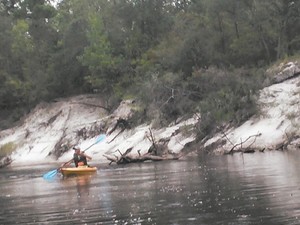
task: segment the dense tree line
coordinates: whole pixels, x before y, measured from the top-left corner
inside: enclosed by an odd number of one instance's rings
[[[205,115],[207,124],[201,131],[210,130],[211,121],[242,120],[251,115],[254,107],[252,95],[259,87],[261,83],[260,69],[280,59],[299,54],[300,40],[300,0],[268,0],[264,1],[252,0],[93,0],[62,0],[58,2],[51,0],[0,0],[0,96],[1,118],[6,118],[0,123],[2,127],[8,126],[24,112],[41,101],[49,101],[55,98],[84,93],[98,92],[107,99],[108,103],[112,104],[122,98],[135,97],[139,98],[145,107],[141,112],[141,117],[155,117],[160,124],[176,120],[181,116],[198,111]]]

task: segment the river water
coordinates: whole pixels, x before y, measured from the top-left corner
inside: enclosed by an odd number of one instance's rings
[[[135,164],[119,166],[98,165],[97,175],[76,177],[64,179],[59,176],[50,181],[44,180],[41,176],[58,165],[19,166],[0,170],[0,224],[144,224],[154,224],[165,225],[170,224],[225,225],[285,225],[300,224],[300,152],[282,152],[275,151],[271,152],[248,154],[239,154],[223,156],[199,156],[182,160]]]

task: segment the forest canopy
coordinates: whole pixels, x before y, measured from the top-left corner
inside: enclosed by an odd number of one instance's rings
[[[240,122],[252,114],[255,109],[253,95],[262,85],[262,68],[287,57],[299,54],[300,48],[300,0],[280,0],[181,0],[62,0],[58,1],[44,0],[0,0],[0,109],[1,128],[8,127],[25,112],[42,101],[50,101],[56,98],[86,93],[100,93],[111,104],[125,98],[133,97],[138,98],[145,107],[140,116],[157,118],[160,125],[175,120],[184,115],[199,111],[207,117],[201,132],[209,132],[212,121],[231,121]]]

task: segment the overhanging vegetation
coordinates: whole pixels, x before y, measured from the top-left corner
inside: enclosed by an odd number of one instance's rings
[[[300,2],[281,0],[267,1],[229,0],[173,1],[175,0],[117,1],[99,0],[87,1],[62,0],[55,9],[48,1],[19,0],[15,1],[8,0],[0,2],[0,107],[0,128],[8,127],[29,109],[41,101],[50,101],[56,98],[85,93],[98,93],[107,100],[107,108],[113,108],[123,98],[134,98],[140,100],[141,108],[138,121],[154,119],[157,126],[163,126],[199,111],[202,115],[202,126],[197,128],[200,138],[215,130],[216,125],[226,122],[241,123],[255,112],[255,94],[264,84],[264,69],[275,61],[299,54]]]

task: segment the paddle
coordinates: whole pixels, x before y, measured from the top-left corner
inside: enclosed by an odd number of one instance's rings
[[[47,180],[49,180],[53,178],[55,176],[56,176],[60,168],[64,166],[74,160],[72,159],[67,162],[66,162],[60,167],[54,170],[52,170],[43,175],[43,178]],[[86,149],[83,152],[87,151],[89,149],[96,144],[97,144],[105,139],[106,135],[105,134],[101,134],[101,135],[98,136],[100,137],[97,137],[96,141]]]

